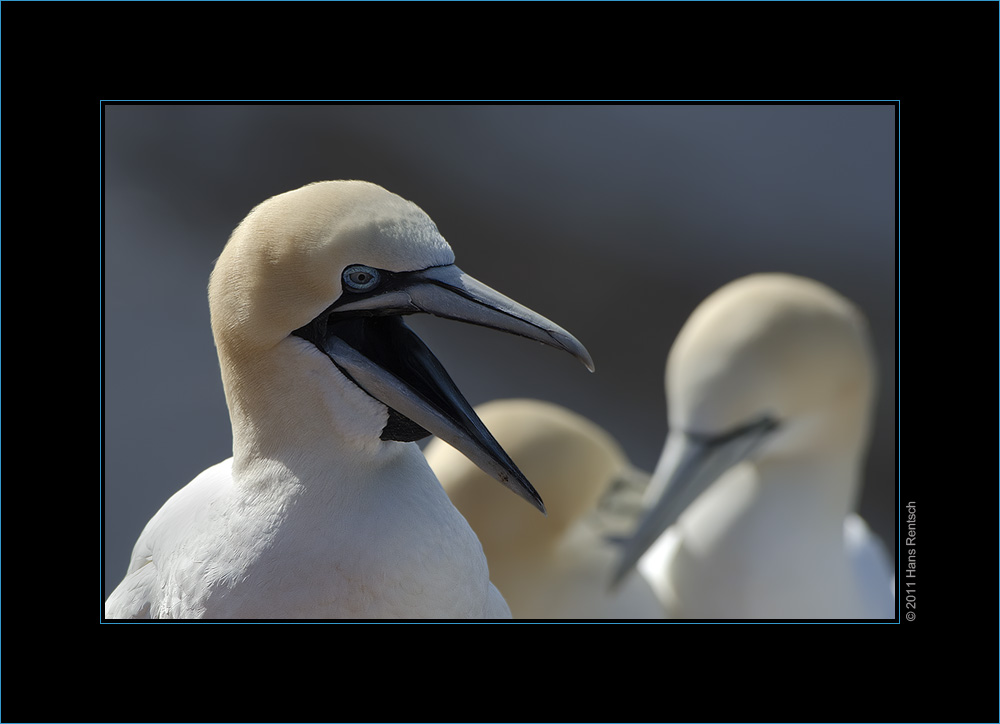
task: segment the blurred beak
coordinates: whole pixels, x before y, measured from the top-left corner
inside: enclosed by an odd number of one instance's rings
[[[611,587],[616,587],[635,566],[643,555],[656,541],[705,490],[726,471],[750,456],[768,434],[778,426],[771,418],[763,418],[724,434],[709,436],[679,431],[671,433],[652,477],[647,495],[647,507],[634,534],[621,542],[621,556],[612,578]]]
[[[547,319],[467,275],[452,264],[414,272],[394,273],[376,294],[345,295],[315,320],[294,333],[314,343],[356,384],[390,409],[389,420],[382,434],[382,440],[413,441],[433,433],[463,453],[479,467],[544,513],[545,507],[539,495],[486,428],[433,353],[401,319],[402,315],[423,313],[483,326],[532,339],[572,354],[591,371],[595,368],[588,352],[572,335]]]

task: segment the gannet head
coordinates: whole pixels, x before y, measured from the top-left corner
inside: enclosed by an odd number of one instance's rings
[[[686,321],[668,356],[665,379],[671,428],[702,437],[716,437],[743,429],[765,419],[772,421],[775,432],[767,445],[760,445],[753,456],[798,454],[816,444],[823,444],[833,424],[853,430],[859,439],[866,437],[874,383],[874,361],[865,318],[849,300],[816,281],[787,274],[756,274],[729,283],[707,298]]]
[[[593,364],[585,348],[564,329],[463,273],[454,263],[454,254],[430,218],[414,204],[374,184],[357,181],[330,181],[311,184],[269,199],[253,209],[232,234],[213,271],[209,288],[213,333],[222,358],[249,364],[292,337],[307,341],[329,359],[331,375],[336,370],[384,406],[385,423],[380,435],[383,441],[414,441],[432,433],[447,441],[506,486],[545,512],[537,493],[490,434],[432,353],[400,318],[406,314],[425,313],[485,326],[533,339],[571,353],[593,371]]]
[[[820,455],[827,451],[856,460],[868,438],[875,381],[873,352],[864,316],[850,301],[817,281],[786,274],[755,274],[729,283],[708,297],[688,318],[668,354],[665,377],[671,431],[648,491],[648,500],[655,500],[634,536],[627,542],[615,580],[619,580],[668,526],[725,471],[743,460],[760,464],[779,459]]]

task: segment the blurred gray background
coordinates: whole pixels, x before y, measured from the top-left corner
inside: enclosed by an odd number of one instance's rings
[[[652,471],[668,431],[662,375],[668,348],[687,316],[706,295],[737,276],[760,271],[784,271],[816,278],[850,297],[867,313],[877,345],[881,375],[877,420],[859,509],[895,555],[896,267],[895,224],[896,108],[887,105],[108,105],[104,106],[104,417],[103,488],[104,596],[121,580],[140,529],[169,496],[205,468],[231,455],[229,422],[211,333],[206,292],[209,273],[231,230],[253,206],[266,198],[316,180],[354,178],[372,181],[418,204],[433,218],[465,271],[565,327],[587,346],[597,365],[593,376],[567,354],[498,332],[421,316],[408,319],[445,365],[472,404],[503,397],[532,396],[563,404],[601,424],[619,440],[637,466]]]

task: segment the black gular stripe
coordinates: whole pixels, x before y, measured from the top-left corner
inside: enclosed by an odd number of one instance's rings
[[[779,427],[779,422],[770,416],[764,416],[747,423],[733,428],[724,432],[716,434],[709,434],[687,431],[683,433],[690,439],[708,448],[723,445],[735,439],[743,437],[752,432],[770,433]]]
[[[399,378],[425,399],[433,401],[440,401],[436,386],[424,376],[426,367],[413,362],[429,355],[443,375],[444,370],[419,339],[405,324],[399,316],[366,316],[348,318],[336,321],[331,317],[327,322],[327,333],[338,337],[383,369]],[[389,416],[379,438],[385,441],[413,442],[427,437],[432,433],[389,406]]]
[[[383,369],[404,381],[411,390],[443,412],[455,403],[441,396],[440,389],[443,379],[454,388],[453,383],[440,363],[418,337],[405,324],[399,316],[346,316],[338,320],[335,315],[324,314],[292,333],[309,341],[323,351],[323,340],[330,336],[338,337]],[[379,438],[388,441],[413,442],[429,436],[430,432],[389,406],[388,421]],[[338,364],[339,369],[353,382],[358,383]],[[457,424],[461,424],[460,418],[452,418]]]

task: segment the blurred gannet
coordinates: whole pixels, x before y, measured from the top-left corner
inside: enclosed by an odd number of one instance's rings
[[[893,618],[893,572],[881,543],[854,511],[859,493],[861,469],[869,438],[876,380],[873,353],[864,317],[849,301],[816,281],[784,274],[759,274],[733,281],[707,298],[685,323],[668,356],[665,378],[671,430],[646,495],[647,515],[625,547],[615,580],[620,581],[635,564],[654,586],[670,615],[685,618]]]
[[[169,499],[146,526],[135,545],[126,577],[105,603],[107,618],[508,618],[510,610],[489,578],[486,560],[476,536],[443,491],[414,441],[435,432],[543,513],[540,497],[488,432],[432,353],[402,321],[402,315],[423,312],[518,334],[568,351],[593,369],[587,351],[566,331],[468,276],[454,265],[454,254],[429,217],[415,205],[375,185],[355,180],[315,183],[262,202],[236,228],[218,260],[209,284],[211,319],[233,431],[233,457],[206,470]]]
[[[492,580],[505,598],[515,618],[550,619],[608,619],[663,618],[663,610],[646,580],[633,576],[618,590],[609,592],[607,582],[617,558],[617,549],[606,539],[611,534],[624,533],[633,522],[649,475],[633,469],[617,442],[596,424],[558,405],[531,399],[496,400],[476,407],[475,411],[548,502],[549,516],[543,519],[507,493],[496,486],[483,485],[485,474],[454,449],[436,438],[424,450],[429,463],[458,510],[465,516],[483,544]]]

